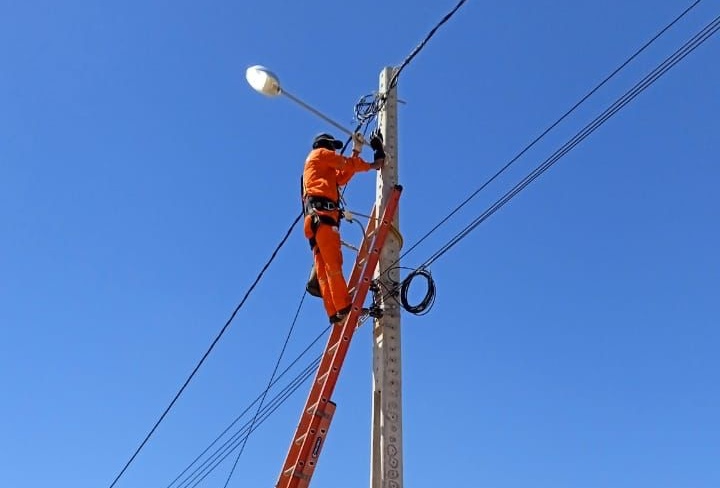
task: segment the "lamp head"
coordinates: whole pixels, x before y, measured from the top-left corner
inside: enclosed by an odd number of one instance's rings
[[[282,92],[277,76],[265,67],[258,65],[250,66],[246,71],[246,78],[251,87],[258,92],[267,96],[272,97],[280,95]]]

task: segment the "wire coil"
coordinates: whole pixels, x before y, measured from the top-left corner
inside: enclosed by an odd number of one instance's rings
[[[434,303],[436,296],[436,285],[429,270],[425,268],[419,268],[412,271],[402,282],[400,286],[400,303],[405,310],[415,315],[422,315],[427,314]],[[408,297],[410,286],[413,281],[417,277],[421,277],[425,280],[427,288],[424,297],[418,304],[414,305],[410,304]]]

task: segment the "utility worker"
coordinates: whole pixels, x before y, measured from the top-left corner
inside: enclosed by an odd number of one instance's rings
[[[343,147],[343,142],[326,133],[320,134],[314,138],[311,151],[305,162],[302,181],[302,194],[304,214],[304,233],[310,244],[314,258],[314,267],[323,303],[331,323],[341,322],[351,310],[351,300],[342,267],[343,261],[339,228],[342,211],[340,205],[339,186],[346,185],[356,173],[382,169],[385,159],[382,136],[377,130],[371,137],[370,145],[374,151],[374,163],[368,163],[359,156],[364,143],[363,136],[359,133],[355,133],[352,138],[353,144],[352,156],[346,157],[335,152]]]

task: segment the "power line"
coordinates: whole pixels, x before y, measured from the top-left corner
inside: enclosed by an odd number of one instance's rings
[[[164,411],[124,466],[109,486],[109,488],[113,488],[146,444],[177,401],[195,375],[226,331],[229,327],[232,321],[245,303],[251,293],[254,289],[289,237],[296,224],[300,219],[301,215],[298,215],[286,232],[284,236],[247,291],[244,296],[202,357]]]
[[[260,280],[266,270],[274,259],[278,251],[284,244],[295,226],[302,216],[300,213],[294,220],[283,239],[261,271],[243,298],[219,333],[167,407],[121,470],[109,486],[109,488],[113,488],[149,440],[179,398],[229,326],[237,313],[244,304],[250,294]],[[390,82],[389,88],[391,89],[396,85],[400,73],[425,46],[440,27],[449,20],[467,0],[461,0],[429,33],[419,45],[415,47],[398,68]],[[369,120],[359,122],[356,131],[361,129],[364,124],[369,123]],[[344,152],[350,140],[348,139],[340,154]],[[382,108],[381,104],[376,113]]]
[[[618,105],[614,104],[612,111],[608,116],[600,116],[601,122],[583,135],[578,139],[569,143],[568,147],[559,151],[555,159],[548,165],[544,165],[538,172],[534,172],[527,178],[510,191],[499,205],[493,207],[487,215],[481,220],[475,222],[466,228],[464,232],[454,238],[449,243],[436,253],[418,269],[423,269],[431,264],[451,248],[477,226],[483,220],[500,208],[505,203],[546,170],[561,157],[568,152],[609,118],[622,108],[638,94],[678,62],[686,55],[697,47],[716,31],[713,30],[701,41],[667,66],[659,68],[658,73],[654,76],[649,75],[650,81],[645,83],[643,87],[625,100],[620,101]],[[510,162],[493,177],[494,179],[538,141],[563,120],[579,106],[627,65],[659,37],[676,23],[701,1],[697,0],[637,51],[570,109],[559,119],[547,129]],[[255,429],[253,427],[255,419],[252,420],[247,428],[248,432],[242,440],[244,446],[250,433]],[[230,454],[228,451],[216,464],[216,466]],[[240,441],[237,441],[235,446],[231,447],[231,451],[237,448]],[[468,200],[451,213],[454,213],[462,207]],[[261,406],[256,414],[256,418],[260,415]],[[478,192],[490,183],[488,181]],[[460,6],[464,2],[460,2],[456,9]],[[474,197],[477,193],[476,191],[470,198]],[[207,477],[207,472],[202,478]],[[196,482],[193,486],[197,486]],[[268,413],[264,418],[267,418]]]
[[[519,152],[508,162],[465,199],[409,248],[400,255],[398,261],[411,252],[449,220],[454,215],[471,201],[475,197],[508,169],[528,151],[585,102],[602,87],[606,84],[666,32],[684,17],[702,1],[696,0],[669,23],[659,31],[650,39],[585,95],[561,116],[536,137]]]
[[[517,185],[492,207],[485,215],[475,221],[436,253],[418,269],[423,269],[431,264],[461,240],[478,225],[523,189],[607,120],[682,59],[700,45],[718,30],[720,26],[711,23],[706,29],[689,42],[649,75],[621,99],[589,125],[577,136]],[[691,9],[698,4],[698,0],[687,9],[677,18],[654,37],[595,88],[530,145],[535,143],[543,136],[603,85],[621,69],[630,62]],[[254,419],[246,424],[245,431],[248,431],[241,440],[236,440],[235,445],[225,449],[228,452],[217,451],[221,457],[215,466],[224,460],[242,441],[244,446],[250,433],[256,428],[256,422],[262,415],[262,422],[272,413],[260,406]],[[206,472],[200,479],[193,479],[195,486],[210,473]],[[279,405],[273,404],[273,412]]]
[[[357,103],[354,110],[356,119],[362,124],[371,122],[383,108],[386,102],[387,95],[391,90],[397,86],[400,74],[425,47],[438,30],[455,15],[458,10],[466,3],[466,0],[460,0],[451,11],[450,11],[432,28],[421,42],[417,45],[412,50],[400,64],[396,67],[387,87],[386,93],[365,95]],[[368,101],[371,97],[373,101]]]
[[[400,74],[412,61],[426,45],[435,34],[439,28],[452,18],[455,14],[466,2],[466,0],[460,0],[453,9],[444,16],[429,32],[426,36],[410,53],[396,69],[388,85],[388,92],[392,90],[397,85]]]
[[[607,109],[588,124],[569,141],[565,144],[486,210],[443,246],[419,267],[423,268],[428,267],[463,239],[473,230],[503,206],[597,129],[678,63],[705,42],[720,29],[720,16],[718,16],[641,80]]]
[[[242,411],[189,465],[166,487],[171,488],[206,454],[226,435],[250,410],[256,404],[263,398],[265,392],[263,392]],[[277,384],[310,350],[328,331],[330,327],[329,326],[317,336],[275,379],[270,386],[271,388]],[[231,440],[225,442],[219,449],[221,449],[233,440],[238,434],[231,435]],[[291,383],[296,381],[305,373],[300,373]],[[192,477],[201,468],[197,468],[189,477]],[[207,460],[201,464],[201,467],[207,464]],[[307,371],[309,367],[307,365],[303,371]],[[284,391],[288,389],[287,385],[283,390]],[[187,478],[181,484],[186,482]],[[317,362],[316,358],[313,362]]]
[[[281,361],[283,357],[293,331],[306,296],[308,291],[304,291],[290,328],[286,337],[280,353],[273,370],[265,390],[262,395],[256,412],[250,423],[248,434],[243,440],[242,444],[225,483],[224,488],[228,488],[227,487],[234,473],[239,460],[246,446],[250,434],[253,430],[264,405],[265,399],[273,383]]]
[[[252,433],[250,429],[250,422],[247,422],[240,431],[238,431],[232,439],[224,444],[224,449],[220,449],[212,456],[215,458],[207,461],[203,469],[198,471],[196,475],[182,488],[194,488],[201,482],[229,456],[238,446],[241,441]],[[273,413],[306,381],[311,377],[320,363],[321,357],[319,357],[312,363],[269,403],[264,408],[260,417],[256,422],[253,430],[257,428]]]
[[[226,441],[210,456],[178,485],[178,488],[193,488],[201,482],[221,464],[239,445],[245,439],[256,429],[273,413],[306,381],[311,377],[319,365],[322,358],[321,354],[300,373],[263,408],[252,428],[250,427],[252,422],[248,421]]]

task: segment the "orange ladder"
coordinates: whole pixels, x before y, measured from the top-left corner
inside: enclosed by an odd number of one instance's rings
[[[336,406],[330,399],[333,392],[353,335],[358,323],[379,257],[396,212],[402,187],[396,184],[392,190],[387,201],[384,213],[380,219],[376,219],[377,209],[373,208],[352,272],[348,287],[352,297],[352,309],[345,320],[333,326],[324,352],[278,481],[276,488],[307,488],[316,467]]]

